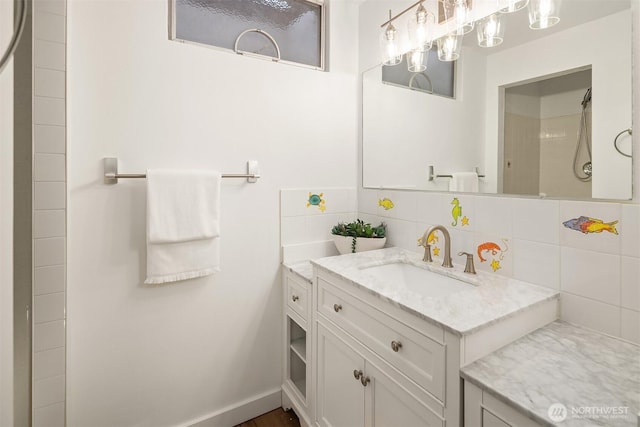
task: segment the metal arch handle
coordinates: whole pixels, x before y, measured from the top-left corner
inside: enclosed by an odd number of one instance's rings
[[[22,0],[19,4],[21,5],[21,9],[14,25],[15,29],[11,39],[8,46],[5,51],[0,58],[0,74],[8,63],[9,60],[14,53],[18,45],[24,30],[27,16],[27,4],[26,0]]]
[[[632,156],[621,151],[619,147],[618,146],[618,138],[625,133],[629,133],[629,135],[632,135],[632,129],[630,128],[624,130],[618,134],[616,136],[614,140],[614,147],[618,153],[626,157],[627,157],[631,158]]]
[[[241,55],[248,54],[252,56],[265,57],[271,58],[275,62],[280,61],[281,55],[279,47],[276,41],[270,34],[265,31],[260,29],[255,28],[243,31],[237,38],[234,45],[234,52]],[[240,39],[246,34],[252,32],[256,32],[263,35],[272,42],[276,50],[277,57],[270,57],[269,56],[247,51],[239,50],[238,47]]]
[[[421,72],[423,73],[414,73],[410,79],[409,82],[409,89],[417,91],[421,91],[429,94],[433,94],[433,84],[430,78],[426,72]],[[429,90],[423,89],[418,87],[414,87],[414,83],[418,75],[421,75],[425,77],[431,89]]]

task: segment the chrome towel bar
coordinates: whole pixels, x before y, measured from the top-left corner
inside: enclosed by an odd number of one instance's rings
[[[434,171],[434,166],[430,164],[429,169],[428,181],[432,181],[436,178],[452,178],[454,177],[450,174],[444,174],[440,175],[440,174],[436,175]],[[479,168],[477,167],[476,166],[475,171],[478,176],[478,178],[483,178],[487,176],[485,175],[481,175],[479,172]]]
[[[133,178],[146,178],[146,174],[118,173],[118,158],[110,157],[106,157],[104,160],[104,184],[116,184],[120,178],[126,179]],[[256,183],[260,177],[258,163],[257,161],[251,160],[247,162],[247,173],[243,174],[222,174],[222,178],[246,178],[248,183]]]

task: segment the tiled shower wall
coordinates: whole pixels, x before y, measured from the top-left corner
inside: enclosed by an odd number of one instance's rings
[[[476,269],[503,275],[561,291],[561,318],[618,337],[640,343],[640,216],[640,205],[617,203],[567,201],[518,198],[449,193],[373,190],[365,189],[359,191],[358,204],[359,217],[370,222],[384,221],[387,225],[388,246],[398,246],[418,251],[417,240],[430,225],[444,224],[451,233],[454,263],[462,263],[464,259],[456,254],[461,251],[473,253]],[[582,216],[599,219],[607,223],[617,221],[613,226],[618,234],[608,231],[585,233],[566,227],[562,223]],[[499,247],[494,253],[490,250],[479,251],[486,262],[479,261],[478,248],[494,247],[492,243]],[[393,208],[387,209],[379,203],[386,198],[392,202]],[[461,209],[461,215],[454,219],[453,210],[458,205]],[[435,246],[442,245],[441,239]]]
[[[66,0],[34,0],[33,37],[33,208],[33,341],[32,396],[33,426],[65,426],[65,333],[66,219],[66,11]]]

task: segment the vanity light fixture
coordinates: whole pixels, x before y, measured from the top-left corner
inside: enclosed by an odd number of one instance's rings
[[[504,13],[512,13],[520,10],[524,8],[529,4],[529,0],[498,0],[498,4],[500,8],[499,12]]]
[[[402,60],[402,54],[399,47],[398,40],[398,32],[392,23],[391,14],[392,16],[391,10],[389,10],[389,21],[382,25],[384,29],[381,35],[381,41],[382,61],[383,65],[391,66],[399,64]]]
[[[477,31],[478,43],[480,47],[493,47],[501,44],[504,39],[504,31],[505,27],[504,20],[501,20],[500,14],[496,13],[488,16],[479,21],[477,27]]]
[[[558,24],[560,20],[559,15],[561,0],[530,0],[528,8],[530,28],[535,30],[540,29],[545,29]]]

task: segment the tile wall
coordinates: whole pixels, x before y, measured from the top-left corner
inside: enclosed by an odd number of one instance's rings
[[[500,274],[561,291],[561,317],[566,320],[635,342],[640,344],[640,205],[615,203],[566,201],[487,196],[449,193],[428,193],[363,189],[358,194],[358,216],[370,222],[383,221],[387,224],[388,246],[398,246],[418,251],[417,240],[431,224],[444,224],[451,233],[453,263],[463,263],[463,258],[456,255],[461,251],[473,252],[476,269]],[[614,226],[618,234],[607,231],[585,233],[566,227],[563,223],[581,216],[600,219],[605,223],[619,221]],[[455,219],[452,210],[458,205],[462,213]],[[443,243],[440,239],[432,246],[437,247]],[[485,262],[480,261],[478,249]],[[452,204],[454,198],[458,199],[457,205]],[[598,228],[597,223],[590,228]]]
[[[332,188],[290,189],[282,189],[280,193],[280,212],[282,261],[288,263],[338,254],[330,238],[330,229],[339,222],[350,222],[356,218],[356,188]]]
[[[66,260],[66,88],[66,0],[36,0],[34,4],[33,39],[34,88],[33,109],[33,297],[33,398],[33,426],[65,426],[65,315],[66,297],[65,290]]]

